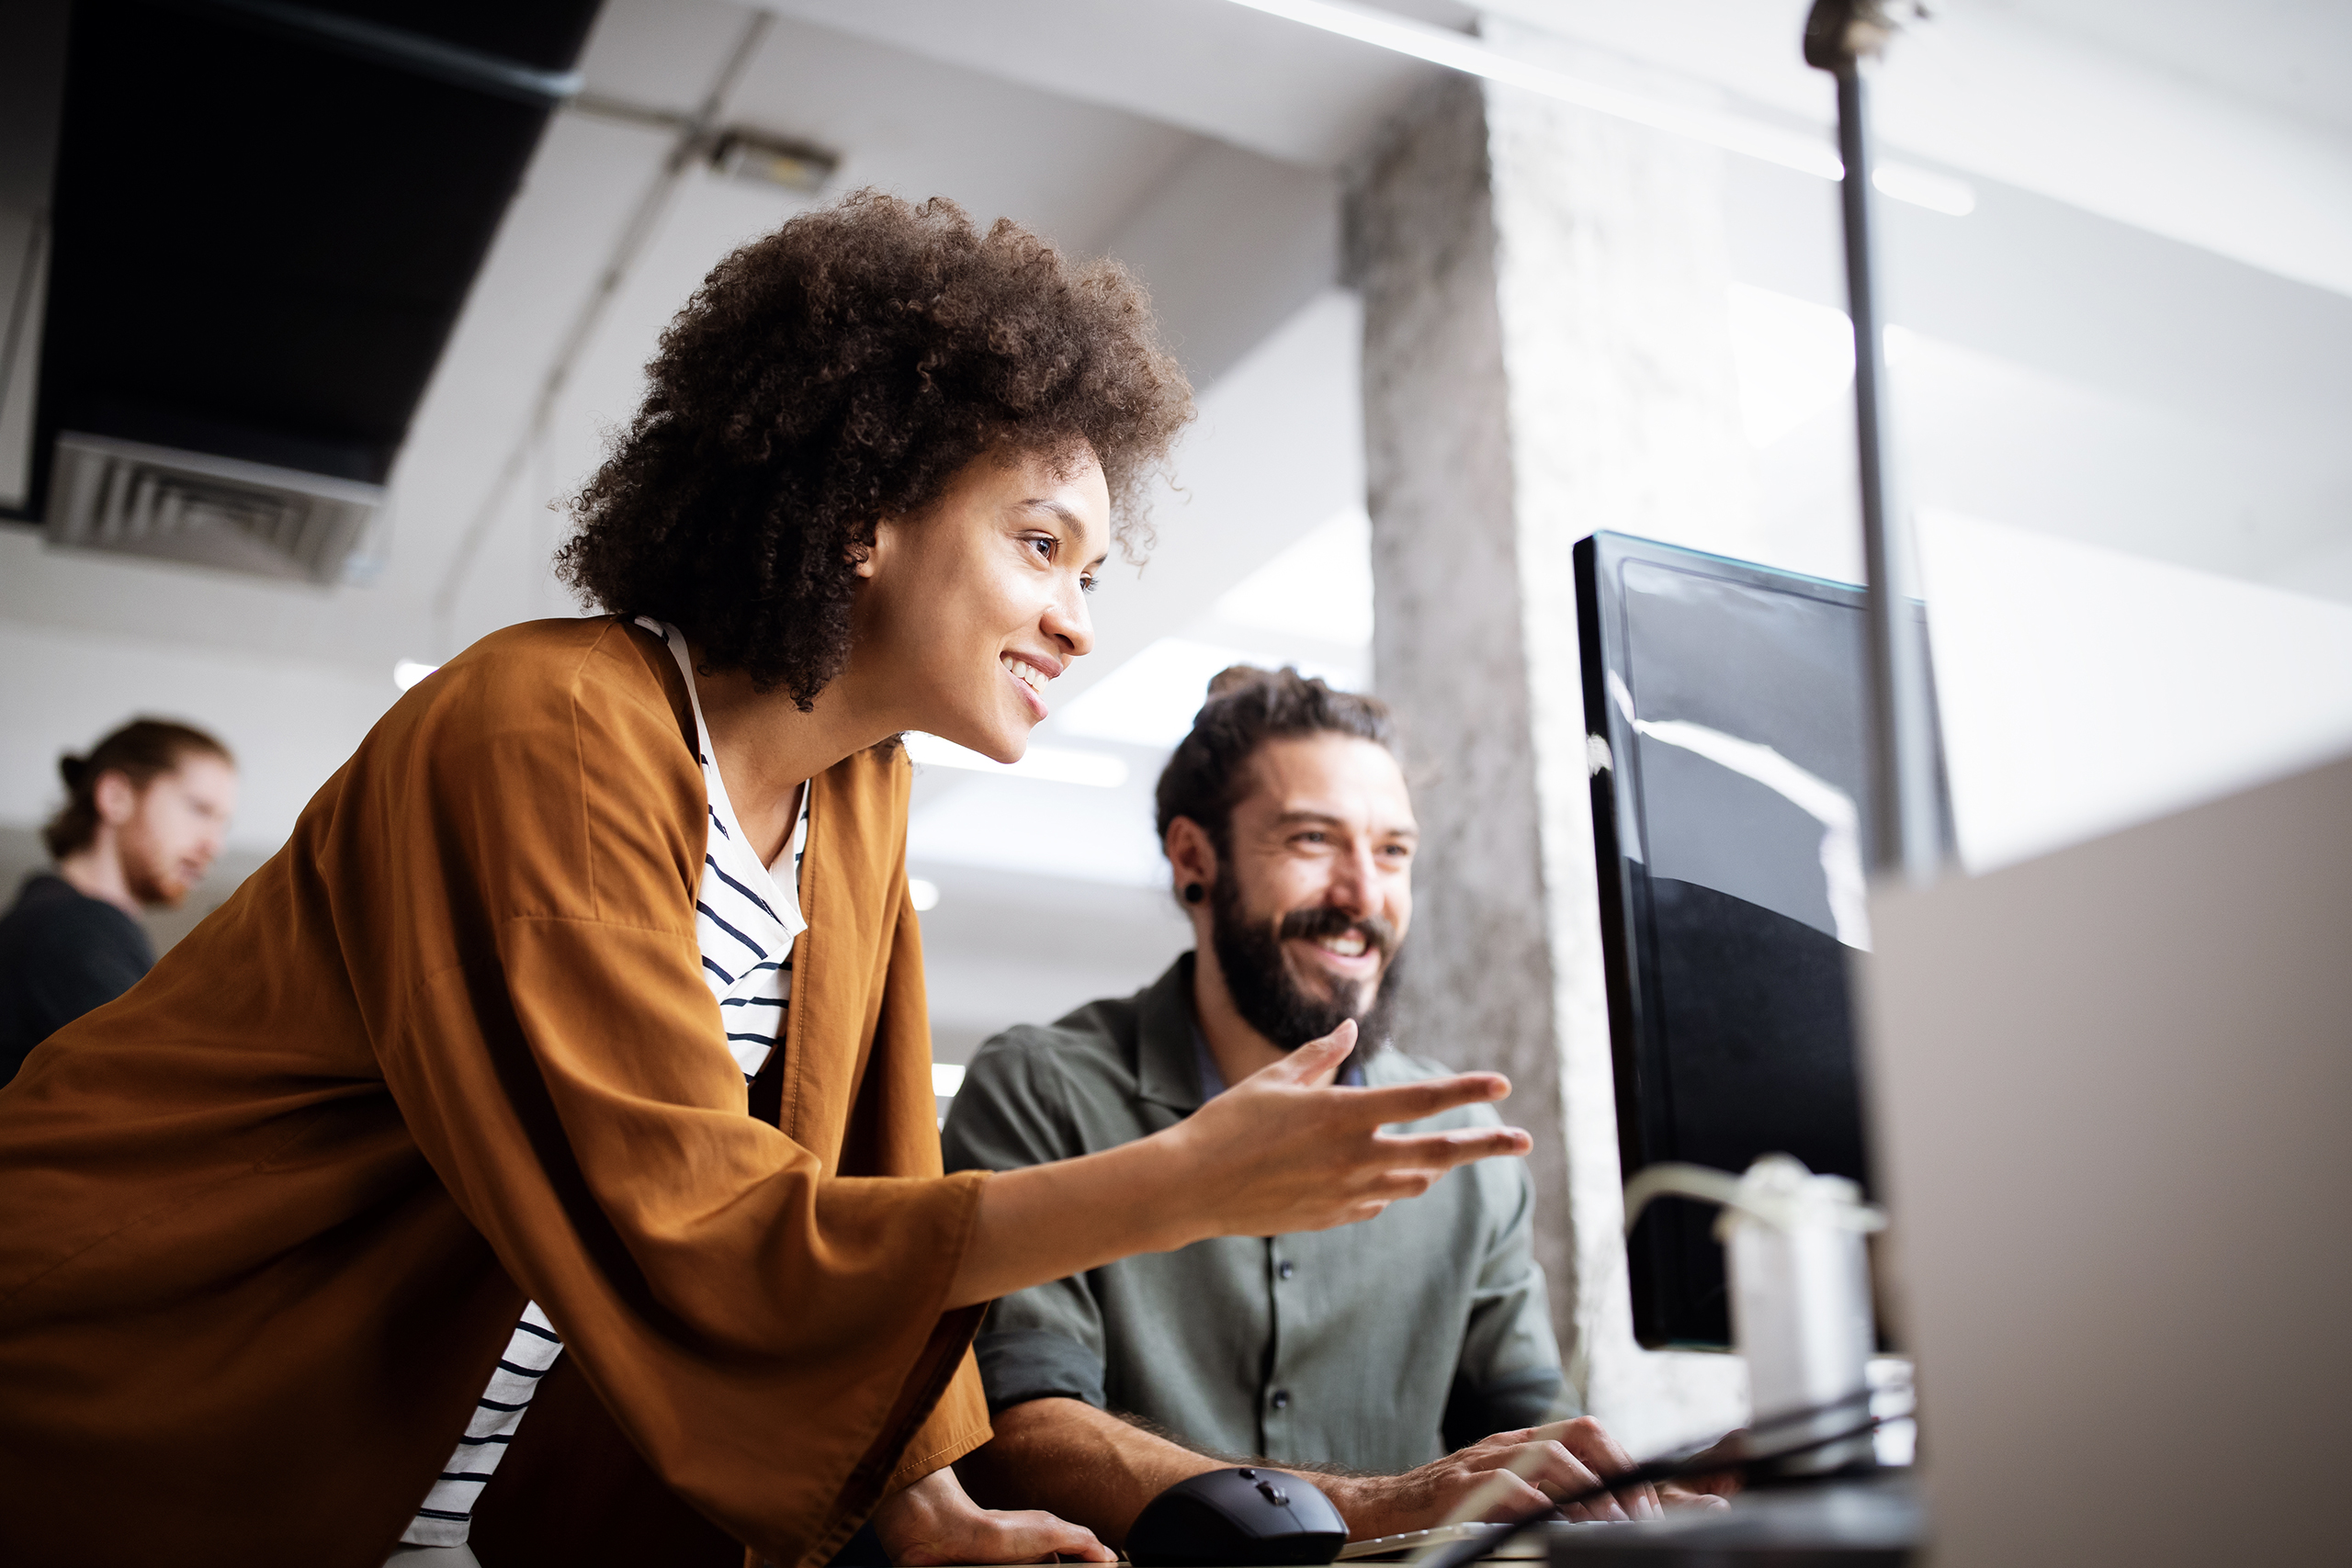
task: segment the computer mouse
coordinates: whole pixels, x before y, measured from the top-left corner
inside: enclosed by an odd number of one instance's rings
[[[1260,1568],[1330,1562],[1348,1540],[1348,1527],[1328,1496],[1313,1484],[1291,1473],[1245,1467],[1197,1474],[1169,1488],[1145,1507],[1127,1534],[1126,1552],[1137,1568]]]

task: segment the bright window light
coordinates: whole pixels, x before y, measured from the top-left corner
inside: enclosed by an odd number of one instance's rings
[[[925,878],[910,877],[909,881],[910,900],[917,912],[927,912],[939,905],[940,890],[936,884]]]
[[[391,676],[397,687],[404,693],[435,671],[439,666],[404,659],[396,661]]]
[[[1965,216],[1974,209],[1976,197],[1973,187],[1963,181],[1902,163],[1881,163],[1872,170],[1871,186],[1883,196],[1955,217]]]
[[[1854,340],[1849,318],[1838,309],[1747,285],[1733,284],[1728,290],[1730,330],[1744,429],[1752,446],[1761,451],[1846,399],[1853,378]]]
[[[1840,179],[1844,167],[1836,149],[1824,136],[1740,115],[1658,98],[1585,79],[1504,54],[1459,33],[1340,0],[1233,0],[1238,5],[1437,64],[1823,178]],[[1962,182],[1896,164],[1877,169],[1871,183],[1883,195],[1957,216],[1973,209],[1973,191]]]
[[[963,1064],[934,1062],[932,1069],[935,1096],[951,1099],[960,1090],[967,1070]]]
[[[1370,562],[1370,523],[1363,506],[1352,506],[1326,521],[1221,596],[1210,612],[1216,618],[1237,625],[1313,637],[1351,647],[1369,647],[1374,627],[1374,588]]]
[[[1847,400],[1853,379],[1854,343],[1850,318],[1840,310],[1750,286],[1734,283],[1728,289],[1730,329],[1744,428],[1752,447],[1764,450],[1829,408]],[[1890,324],[1882,329],[1884,363],[1891,367],[1903,364],[1918,350],[1919,335],[1901,325]]]
[[[1324,678],[1332,686],[1354,691],[1363,685],[1363,671],[1312,660],[1286,660],[1220,645],[1169,637],[1152,643],[1072,702],[1062,716],[1063,728],[1069,734],[1170,750],[1189,733],[1211,679],[1229,667],[1242,664],[1269,667],[1295,661],[1303,675]]]
[[[911,759],[918,764],[956,768],[1013,777],[1114,789],[1125,782],[1129,771],[1124,759],[1104,753],[1033,745],[1019,761],[1002,764],[959,745],[921,732],[908,732],[902,739]]]

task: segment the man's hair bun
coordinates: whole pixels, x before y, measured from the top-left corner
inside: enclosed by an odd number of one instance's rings
[[[1252,665],[1239,664],[1229,667],[1211,679],[1206,689],[1207,699],[1213,700],[1227,695],[1250,686],[1275,680],[1277,672]]]
[[[79,793],[87,775],[87,759],[72,754],[66,754],[60,757],[58,763],[58,772],[69,793]]]

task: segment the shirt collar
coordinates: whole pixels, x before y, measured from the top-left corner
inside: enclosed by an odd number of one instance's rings
[[[1228,1087],[1193,1014],[1191,1003],[1195,955],[1187,952],[1144,993],[1138,1019],[1138,1092],[1141,1098],[1182,1111],[1194,1111]],[[1366,1080],[1361,1064],[1351,1063],[1338,1081],[1347,1087],[1362,1087]]]
[[[1137,1091],[1139,1098],[1182,1111],[1194,1111],[1204,1102],[1201,1079],[1194,1056],[1194,1032],[1190,1000],[1193,979],[1194,955],[1189,952],[1180,956],[1170,967],[1143,993],[1137,1017]]]
[[[1201,1103],[1215,1098],[1228,1087],[1204,1034],[1195,1024],[1193,1030],[1196,1073],[1200,1088]],[[1363,1067],[1360,1062],[1351,1061],[1345,1067],[1336,1081],[1343,1087],[1363,1087],[1366,1081]]]

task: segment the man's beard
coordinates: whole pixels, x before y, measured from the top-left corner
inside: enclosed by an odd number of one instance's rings
[[[1354,1019],[1359,1025],[1357,1044],[1340,1074],[1359,1066],[1386,1042],[1398,958],[1394,927],[1377,916],[1352,917],[1329,906],[1293,910],[1275,926],[1246,915],[1232,879],[1221,877],[1211,888],[1211,940],[1227,990],[1240,1017],[1274,1046],[1286,1052],[1330,1033],[1344,1020]],[[1336,982],[1331,998],[1317,998],[1301,986],[1283,958],[1281,944],[1286,939],[1312,939],[1356,929],[1387,959],[1381,974],[1370,982]]]
[[[149,908],[176,908],[191,889],[166,857],[156,852],[152,837],[134,823],[118,837],[116,850],[127,889],[137,902]]]

